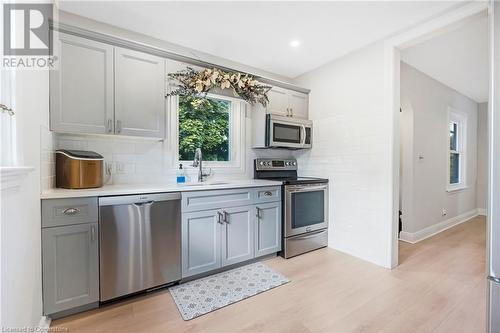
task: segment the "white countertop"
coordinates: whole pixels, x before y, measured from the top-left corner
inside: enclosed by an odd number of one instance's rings
[[[209,181],[199,184],[189,184],[179,185],[174,183],[164,184],[132,184],[110,185],[105,185],[99,188],[77,190],[56,188],[42,192],[41,199],[54,199],[67,198],[84,197],[105,196],[124,195],[131,194],[152,193],[173,192],[226,189],[252,187],[275,186],[283,185],[277,181],[249,179],[241,179],[243,180],[217,181]]]

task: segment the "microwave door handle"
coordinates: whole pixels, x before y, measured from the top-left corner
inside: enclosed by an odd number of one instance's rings
[[[306,138],[306,130],[305,125],[302,124],[301,126],[303,137],[302,135],[301,146],[303,147],[305,146]]]

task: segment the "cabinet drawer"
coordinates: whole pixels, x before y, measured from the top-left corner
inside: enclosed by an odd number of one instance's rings
[[[267,187],[257,188],[255,189],[256,195],[255,203],[272,202],[281,200],[281,187],[277,186],[272,186],[274,187]]]
[[[253,194],[254,189],[244,188],[242,189],[220,190],[206,191],[184,192],[182,194],[182,208],[183,212],[207,210],[212,209],[216,209],[228,207],[243,206],[252,204],[254,199]]]
[[[91,198],[78,198],[58,199],[42,200],[42,227],[49,227],[69,225],[84,223],[92,223],[98,221],[98,205],[96,196]]]

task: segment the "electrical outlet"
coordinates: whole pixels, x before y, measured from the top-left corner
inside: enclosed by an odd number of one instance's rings
[[[447,210],[444,208],[442,208],[442,216],[446,216],[447,214]]]

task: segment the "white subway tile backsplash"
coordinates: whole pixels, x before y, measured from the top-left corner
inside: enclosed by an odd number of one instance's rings
[[[112,160],[116,162],[122,162],[135,163],[137,155],[133,154],[113,154],[112,156]]]

